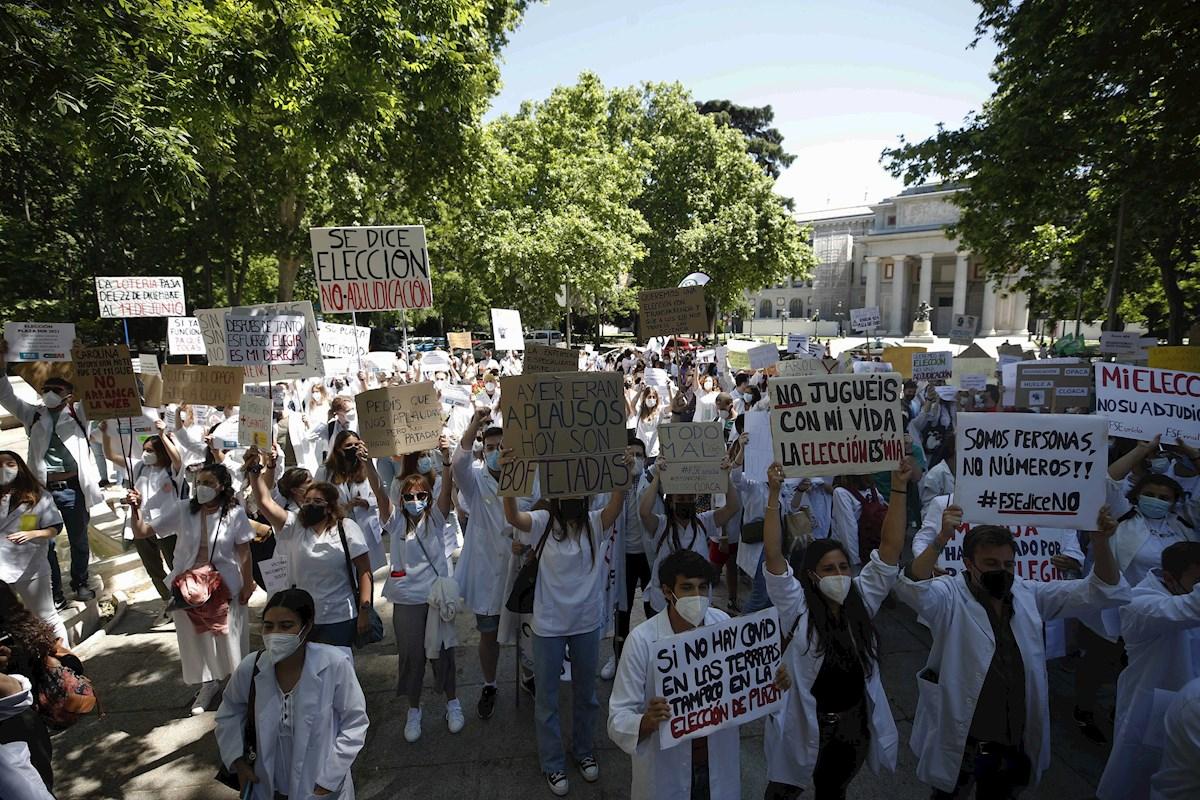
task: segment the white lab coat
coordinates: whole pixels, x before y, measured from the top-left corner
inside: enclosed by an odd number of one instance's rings
[[[1160,768],[1152,778],[1151,800],[1192,800],[1200,796],[1200,759],[1196,758],[1200,750],[1200,678],[1196,678],[1179,691],[1164,716],[1165,740]]]
[[[79,482],[88,508],[104,502],[99,483],[99,471],[87,436],[88,422],[82,403],[76,402],[70,407],[64,406],[58,415],[55,431],[76,463]],[[45,454],[50,442],[53,416],[42,403],[30,404],[17,397],[8,378],[0,375],[0,404],[21,422],[29,438],[26,461],[30,469],[44,486],[47,480],[46,473]]]
[[[507,525],[503,515],[502,499],[497,495],[497,483],[484,463],[473,458],[470,450],[461,448],[453,457],[454,480],[469,516],[469,522],[456,574],[466,604],[475,614],[493,616],[500,615],[506,597],[504,576],[510,560],[512,540],[503,533]]]
[[[252,796],[256,800],[270,800],[278,790],[293,800],[314,798],[313,789],[316,784],[333,791],[338,800],[354,800],[351,766],[364,744],[368,725],[365,699],[354,670],[353,661],[341,648],[308,642],[301,678],[293,689],[293,745],[290,786],[274,787],[276,747],[282,706],[281,695],[273,666],[263,659],[255,683],[255,714],[257,741],[255,771],[259,780]],[[247,656],[233,673],[216,716],[216,733],[222,761],[227,767],[244,753],[244,724],[254,663],[261,653],[255,652]]]
[[[902,575],[894,589],[901,600],[917,611],[919,620],[931,630],[934,642],[925,667],[939,676],[936,683],[917,675],[918,703],[909,745],[918,757],[917,777],[925,783],[947,792],[954,790],[975,708],[996,645],[987,611],[971,593],[963,576],[946,576],[915,582]],[[1014,613],[1011,624],[1025,668],[1026,719],[1024,749],[1032,760],[1034,785],[1050,763],[1049,706],[1042,626],[1045,619],[1073,616],[1091,606],[1107,607],[1129,602],[1130,589],[1123,579],[1115,586],[1108,585],[1093,574],[1084,579],[1041,583],[1017,578],[1012,588]]]
[[[1132,719],[1145,719],[1145,705],[1153,702],[1154,690],[1177,691],[1200,674],[1200,584],[1187,595],[1172,595],[1163,583],[1160,570],[1154,570],[1133,590],[1130,604],[1120,609],[1121,628],[1129,663],[1118,678],[1114,741],[1110,757],[1097,790],[1097,796],[1103,800],[1149,797],[1149,779],[1155,766],[1137,757],[1142,744],[1142,732],[1133,730]]]
[[[29,746],[23,740],[0,745],[0,798],[7,800],[54,800],[37,771],[31,763]],[[8,696],[0,696],[0,721],[19,715],[32,708],[33,702],[30,680],[24,675],[16,674],[9,676],[16,680],[20,686],[17,692]]]
[[[820,738],[816,701],[811,690],[822,668],[825,656],[807,641],[808,611],[803,588],[789,567],[784,575],[776,575],[764,569],[768,595],[778,611],[782,631],[795,631],[783,659],[793,683],[780,708],[766,719],[765,742],[768,780],[799,786],[809,784],[818,757]],[[880,678],[881,666],[877,663],[866,683],[867,715],[870,734],[867,762],[876,774],[885,769],[894,771],[897,757],[898,734]],[[899,568],[880,561],[877,551],[873,551],[868,562],[854,582],[869,615],[873,618],[897,580]]]
[[[609,702],[608,733],[611,740],[632,757],[632,773],[631,800],[688,800],[691,795],[691,745],[687,741],[665,750],[661,749],[657,730],[639,742],[638,736],[641,719],[649,699],[655,696],[651,665],[655,643],[675,635],[669,620],[668,611],[664,610],[632,630],[625,642]],[[739,727],[731,727],[708,736],[710,797],[714,800],[741,800],[740,776]],[[704,622],[708,626],[728,619],[728,614],[711,607],[706,613]]]

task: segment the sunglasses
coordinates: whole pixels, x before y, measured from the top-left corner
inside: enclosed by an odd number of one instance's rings
[[[425,500],[428,498],[428,494],[424,492],[419,493],[408,493],[402,494],[402,499],[405,501],[416,501]]]

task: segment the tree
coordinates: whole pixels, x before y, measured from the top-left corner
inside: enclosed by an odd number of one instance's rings
[[[1102,275],[1109,328],[1120,327],[1124,295],[1141,290],[1132,279],[1154,265],[1168,311],[1167,337],[1178,344],[1200,301],[1184,276],[1193,271],[1200,239],[1200,162],[1196,150],[1200,119],[1196,90],[1200,76],[1200,6],[1194,3],[1109,3],[1102,0],[1063,0],[1053,3],[977,0],[981,10],[976,37],[993,36],[1000,48],[991,73],[997,89],[981,111],[970,115],[960,129],[940,127],[931,138],[885,150],[882,157],[891,172],[911,184],[938,177],[968,185],[954,197],[963,212],[953,231],[997,273],[1024,273],[1023,286],[1032,291],[1048,283],[1077,287]],[[1046,226],[1062,231],[1071,244],[1059,260],[1028,260]]]
[[[759,107],[737,105],[728,100],[712,100],[696,103],[697,110],[702,114],[711,116],[721,125],[733,128],[741,132],[746,139],[748,151],[771,178],[777,179],[783,171],[794,162],[795,156],[784,151],[782,144],[783,136],[772,124],[774,119],[773,109],[770,105]]]

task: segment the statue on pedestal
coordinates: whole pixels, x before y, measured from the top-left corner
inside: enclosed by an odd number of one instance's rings
[[[923,322],[928,323],[930,320],[930,314],[932,307],[926,302],[922,301],[918,306],[914,320],[914,322]]]

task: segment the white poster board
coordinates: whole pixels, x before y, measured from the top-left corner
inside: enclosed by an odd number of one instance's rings
[[[271,398],[244,393],[240,399],[237,440],[239,445],[243,447],[254,446],[264,451],[270,448],[272,439],[273,417],[273,407]]]
[[[963,517],[975,524],[1028,525],[1094,530],[1098,512],[1105,503],[1107,471],[1107,421],[1100,417],[1078,414],[960,413],[957,418],[957,470],[954,500],[963,510]]]
[[[878,328],[881,323],[880,311],[878,307],[865,307],[850,310],[850,314],[851,326],[853,330],[863,332],[869,332]]]
[[[201,356],[206,355],[204,340],[198,319],[194,317],[170,317],[168,321],[168,338],[169,354],[174,355],[197,355]]]
[[[95,280],[97,299],[101,318],[163,317],[186,316],[183,277],[158,277],[136,276],[103,277],[97,276]]]
[[[743,465],[744,475],[748,480],[763,484],[767,483],[767,474],[774,451],[771,438],[771,426],[769,412],[754,410],[744,414],[744,433],[749,435]]]
[[[321,357],[317,323],[311,301],[292,301],[288,302],[229,308],[197,309],[195,315],[199,322],[204,341],[209,366],[228,366],[225,333],[225,316],[229,314],[261,316],[298,315],[304,316],[305,360],[302,365],[272,367],[272,379],[286,381],[325,376]],[[266,367],[244,366],[246,383],[266,380]]]
[[[524,339],[520,311],[513,309],[491,308],[491,314],[494,343],[494,351],[507,350],[524,350]]]
[[[1109,363],[1096,363],[1094,367],[1097,399],[1097,414],[1108,420],[1110,434],[1115,437],[1148,440],[1160,434],[1162,444],[1175,444],[1182,441],[1193,447],[1200,447],[1200,373]]]
[[[349,313],[353,311],[377,311],[430,308],[432,304],[431,277],[424,226],[375,226],[310,228],[310,237],[316,281],[320,296],[320,305],[324,313]]]
[[[304,331],[304,317],[299,315],[262,316],[231,313],[225,316],[226,361],[231,366],[296,365],[306,363],[306,339]]]
[[[973,342],[978,326],[977,316],[962,314],[954,314],[952,321],[952,326],[949,335],[950,344],[961,345],[969,345]]]
[[[790,354],[803,353],[807,353],[809,349],[809,338],[806,334],[789,333],[787,337],[787,352]]]
[[[367,327],[326,322],[318,321],[318,337],[322,358],[347,358],[356,359],[370,350],[370,341],[371,329]]]
[[[49,362],[70,362],[70,353],[75,337],[75,323],[5,322],[4,327],[4,338],[7,344],[7,360],[11,363],[44,361]]]
[[[912,371],[912,379],[919,381],[948,381],[953,373],[953,353],[949,351],[933,351],[935,352],[913,353],[911,357]]]
[[[765,369],[776,364],[779,360],[778,348],[773,344],[763,344],[750,349],[747,353],[751,369],[758,370]]]

